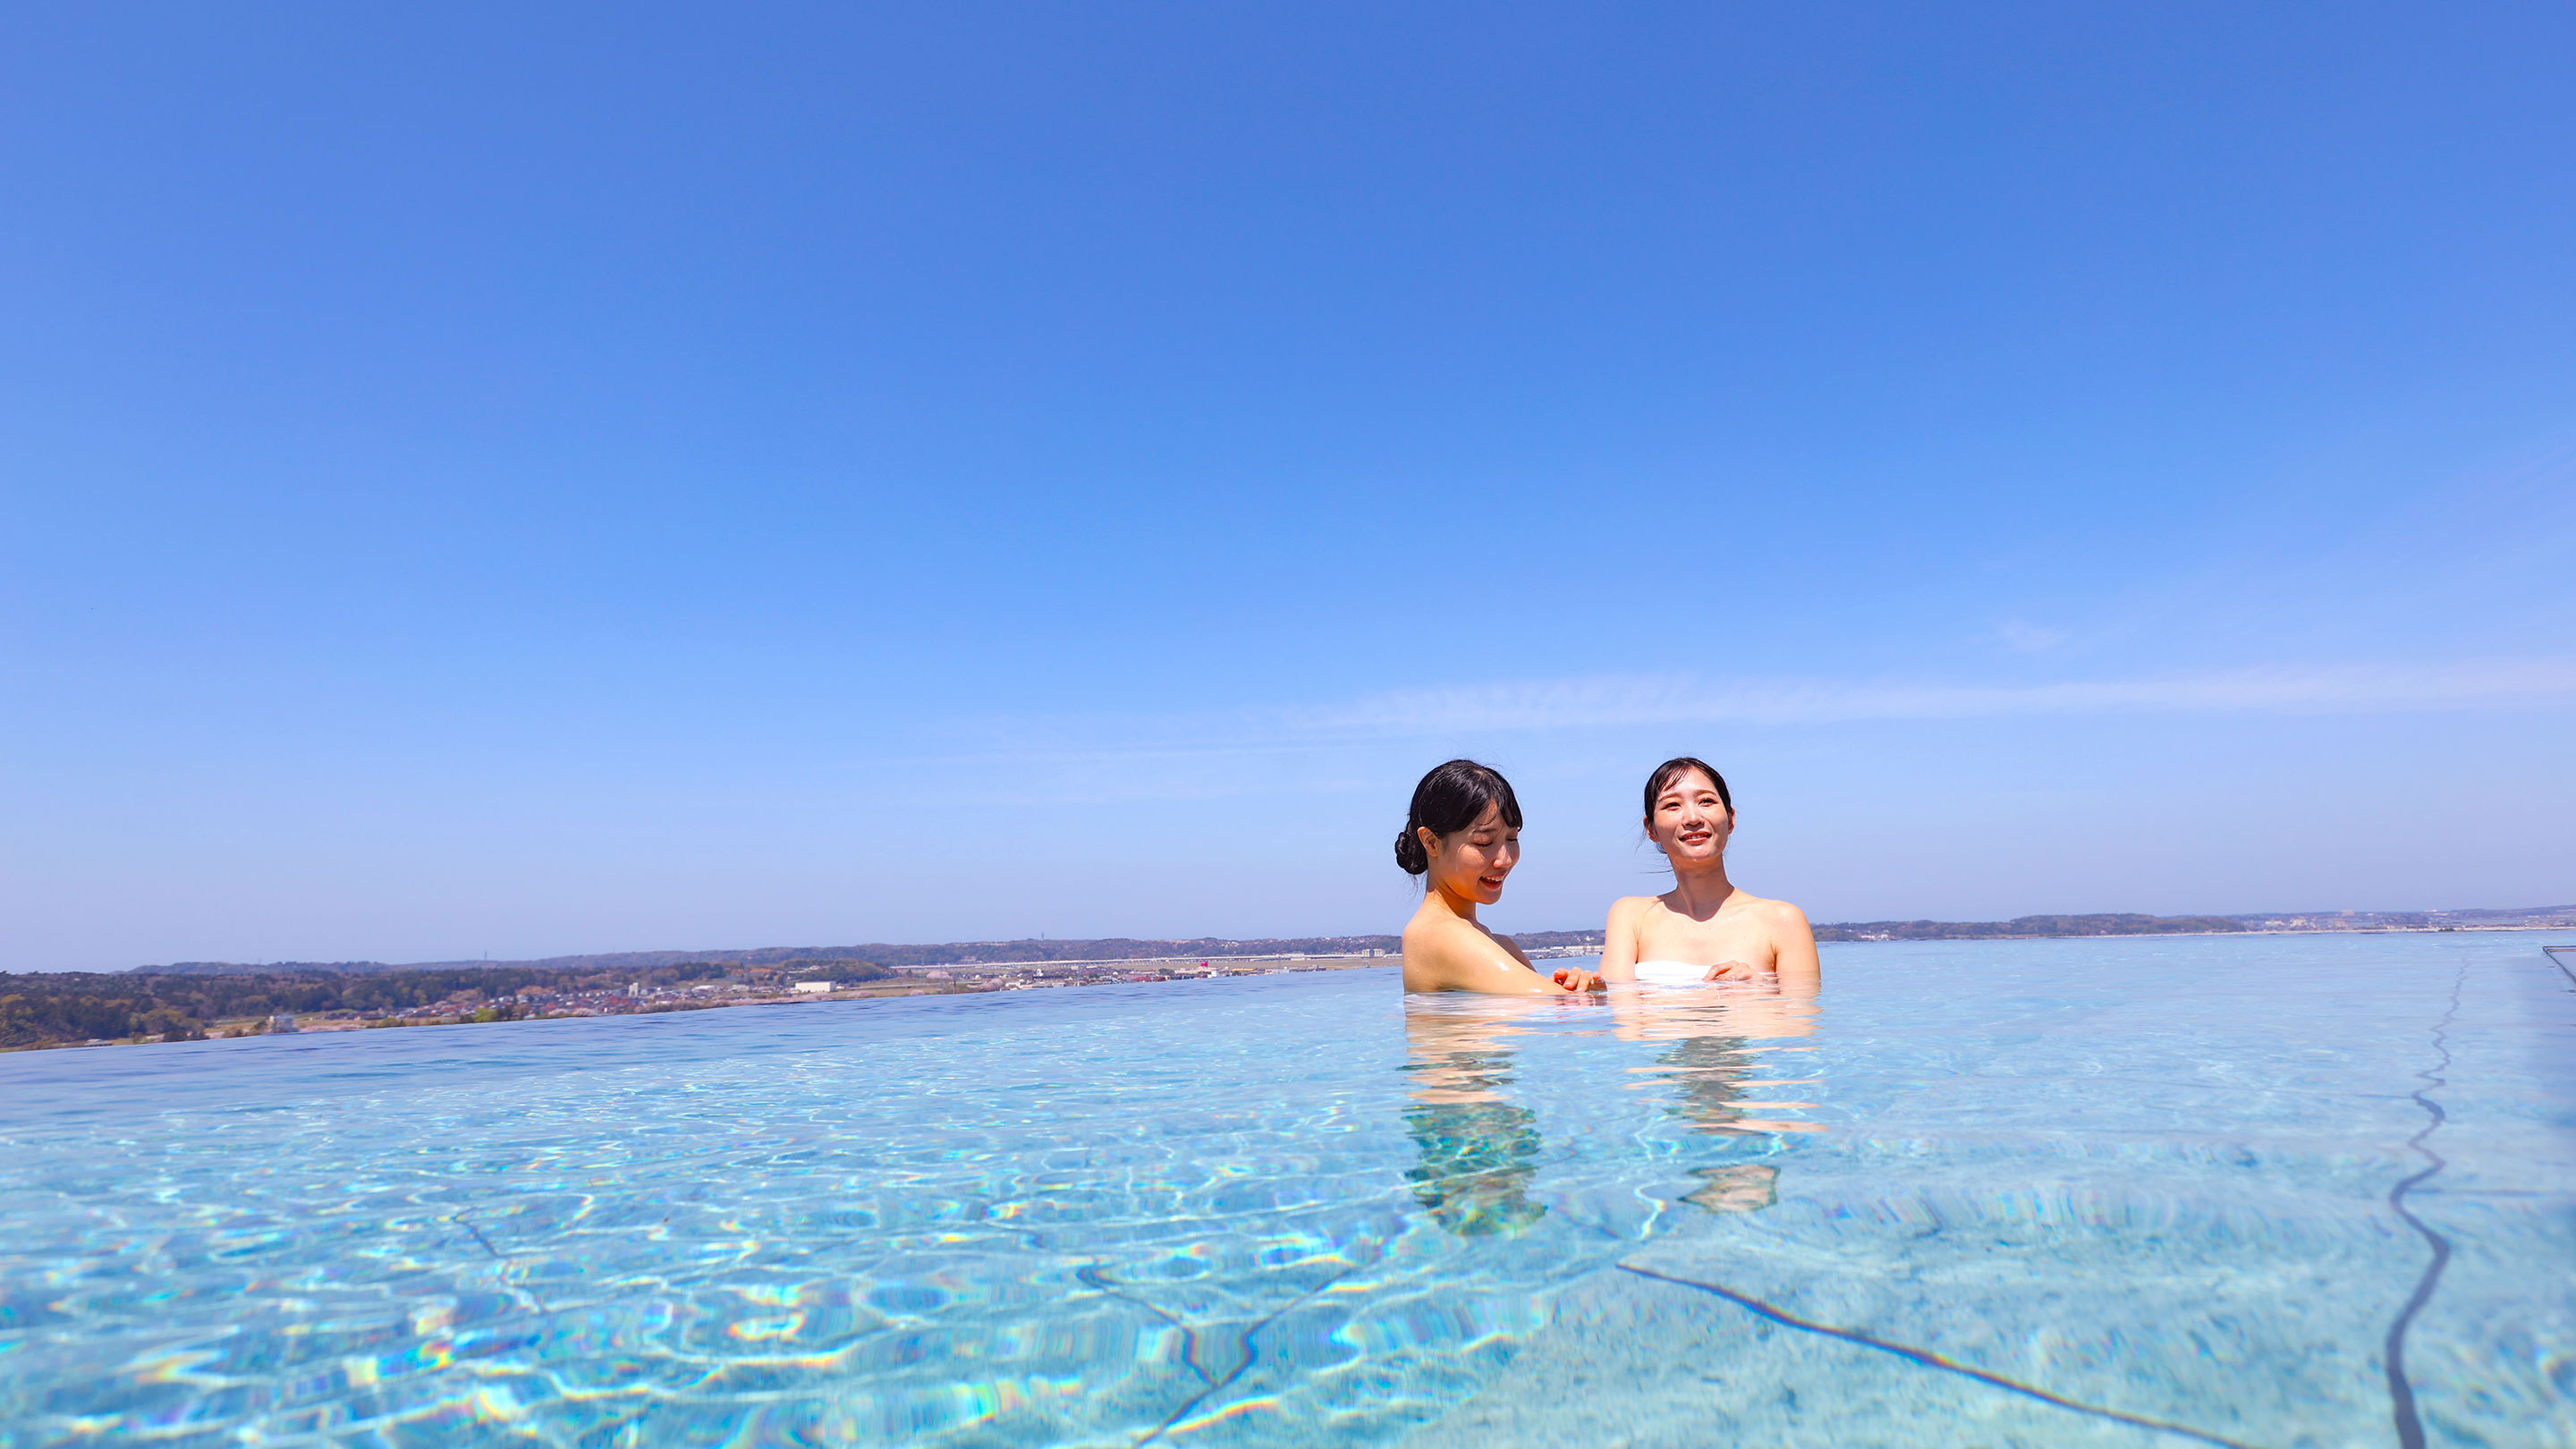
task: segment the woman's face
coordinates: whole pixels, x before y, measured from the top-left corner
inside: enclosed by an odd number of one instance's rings
[[[1685,769],[1672,779],[1657,796],[1653,813],[1645,823],[1650,836],[1669,859],[1678,862],[1711,861],[1722,856],[1734,823],[1732,812],[1719,795],[1713,782],[1701,771]]]
[[[1475,823],[1444,838],[1423,827],[1419,832],[1429,858],[1429,875],[1434,885],[1452,895],[1488,906],[1499,901],[1505,880],[1518,861],[1520,828],[1505,823],[1498,802],[1489,804]]]

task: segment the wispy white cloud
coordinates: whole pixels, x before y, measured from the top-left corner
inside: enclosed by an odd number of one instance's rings
[[[2576,702],[2576,656],[2412,664],[2283,665],[2123,679],[1997,685],[1935,682],[1782,680],[1714,681],[1682,676],[1603,677],[1402,691],[1283,714],[1279,722],[1288,736],[1370,735],[1395,736],[1483,730],[1547,729],[1725,722],[1769,724],[2137,713],[2343,713],[2491,707]]]
[[[2020,652],[2043,653],[2065,643],[2072,637],[2071,631],[2033,624],[2020,619],[2007,619],[1997,626],[1996,633],[2008,647]]]
[[[1907,680],[1717,679],[1684,675],[1600,676],[1413,689],[1304,705],[1133,715],[1036,714],[943,723],[941,760],[1106,758],[1144,754],[1228,755],[1329,754],[1351,744],[1468,734],[1722,723],[1761,725],[2164,713],[2214,715],[2357,713],[2576,705],[2576,655],[2424,663],[2290,664],[2124,678],[2002,684]]]
[[[2334,714],[2576,705],[2576,656],[2412,664],[2284,665],[2127,678],[2008,684],[1926,681],[1720,680],[1678,675],[1619,676],[1495,683],[1399,691],[1303,706],[1112,715],[1037,714],[939,723],[940,747],[905,759],[875,759],[870,766],[939,789],[960,768],[1043,768],[1055,799],[1078,801],[1224,797],[1288,786],[1306,792],[1386,788],[1386,769],[1373,748],[1417,740],[1683,724],[1785,725],[2048,716]]]

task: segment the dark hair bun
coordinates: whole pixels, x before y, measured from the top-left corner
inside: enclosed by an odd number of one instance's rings
[[[1398,866],[1412,876],[1426,874],[1429,856],[1417,832],[1426,827],[1441,838],[1473,825],[1489,807],[1499,806],[1503,821],[1515,830],[1523,825],[1523,816],[1509,782],[1492,767],[1460,758],[1437,766],[1422,778],[1414,793],[1407,824],[1394,845]]]

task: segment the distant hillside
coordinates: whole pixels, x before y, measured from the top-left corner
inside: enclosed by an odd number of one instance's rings
[[[393,965],[379,962],[293,963],[186,962],[133,968],[134,972],[166,975],[265,974],[284,972],[378,972],[396,970],[454,970],[501,967],[554,971],[631,970],[713,963],[770,966],[801,960],[865,960],[894,968],[979,963],[1023,963],[1180,958],[1233,958],[1286,955],[1354,955],[1398,949],[1400,938],[1392,935],[1254,939],[1250,940],[1111,938],[899,944],[876,943],[831,947],[803,946],[701,951],[651,951],[556,957],[519,961],[448,961]],[[1599,940],[1598,933],[1528,933],[1519,938],[1537,944]]]
[[[2251,932],[2309,932],[2576,927],[2576,905],[2555,907],[2408,912],[2300,912],[2215,916],[2161,917],[2139,914],[2044,915],[1994,922],[1893,921],[1819,924],[1815,928],[1818,941],[2053,938],[2153,934],[2205,934]]]
[[[163,975],[341,974],[505,968],[548,972],[635,971],[714,964],[777,966],[800,961],[865,961],[896,968],[968,964],[1359,954],[1397,951],[1400,937],[1383,934],[1294,938],[1115,938],[777,947],[726,950],[624,952],[512,961],[273,963],[187,962],[133,968],[133,972]],[[1992,922],[1893,921],[1820,923],[1815,927],[1819,941],[2049,938],[2152,934],[2207,934],[2255,931],[2351,931],[2576,926],[2576,905],[2551,907],[2405,912],[2298,912],[2172,917],[2125,913],[2031,916]],[[1599,946],[1602,934],[1595,931],[1517,931],[1514,938],[1530,949]]]
[[[2168,918],[2139,914],[2035,915],[1998,922],[1893,921],[1819,924],[1814,928],[1818,941],[1874,941],[1897,940],[2046,938],[2155,934],[2195,934],[2244,932],[2250,928],[2233,918],[2204,916]]]
[[[2254,930],[2308,930],[2331,931],[2400,929],[2406,930],[2476,928],[2547,928],[2576,927],[2576,905],[2549,907],[2398,912],[2365,912],[2339,911],[2258,913],[2228,917]]]

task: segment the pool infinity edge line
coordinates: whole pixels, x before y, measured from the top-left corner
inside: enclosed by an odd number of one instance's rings
[[[1932,1351],[1879,1338],[1861,1330],[1839,1327],[1802,1319],[1764,1301],[1715,1284],[1675,1276],[1623,1262],[1615,1266],[1634,1275],[1719,1296],[1764,1319],[1797,1330],[1827,1336],[1886,1353],[1921,1366],[1955,1374],[2062,1409],[2149,1430],[2184,1437],[2224,1449],[2256,1449],[2250,1445],[2190,1427],[2084,1403],[1994,1373],[1957,1362]]]
[[[2427,1160],[2428,1165],[2393,1185],[2386,1197],[2391,1210],[2426,1241],[2432,1255],[2409,1298],[2391,1322],[2384,1338],[2383,1360],[2391,1400],[2393,1425],[2402,1449],[2424,1449],[2426,1440],[2404,1364],[2405,1335],[2415,1317],[2430,1301],[2451,1257],[2452,1243],[2415,1216],[2403,1201],[2411,1189],[2444,1171],[2448,1162],[2424,1144],[2448,1120],[2442,1107],[2425,1093],[2444,1085],[2451,1061],[2446,1032],[2456,1017],[2467,970],[2465,961],[2455,979],[2447,1011],[2432,1030],[2433,1045],[2440,1059],[2433,1068],[2415,1073],[2425,1084],[2410,1095],[2430,1118],[2406,1145]]]

